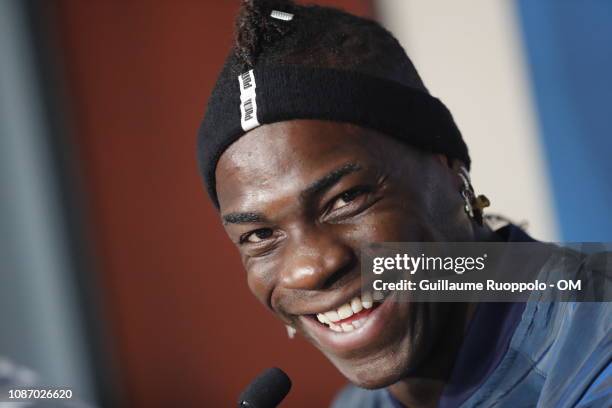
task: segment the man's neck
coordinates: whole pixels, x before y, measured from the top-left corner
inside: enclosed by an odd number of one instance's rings
[[[474,222],[472,222],[473,228],[474,241],[481,242],[494,242],[504,240],[498,234],[487,225],[485,224],[481,226]]]
[[[416,371],[386,389],[407,408],[425,408],[436,407],[451,373],[456,358],[463,339],[476,308],[476,303],[448,303],[453,312],[445,331],[440,335],[437,344],[429,353],[430,358],[426,359]]]
[[[416,378],[411,377],[402,380],[388,387],[389,392],[400,402],[406,407],[411,408],[433,408],[437,406],[439,400],[446,382],[438,379]]]
[[[387,388],[390,393],[407,408],[425,408],[436,407],[449,377],[469,323],[472,318],[476,308],[476,303],[459,303],[454,305],[453,318],[449,320],[453,322],[441,336],[438,344],[430,353],[431,358],[426,361],[419,370]],[[481,226],[473,222],[473,231],[474,241],[481,242],[490,242],[503,241],[502,237],[485,224]]]

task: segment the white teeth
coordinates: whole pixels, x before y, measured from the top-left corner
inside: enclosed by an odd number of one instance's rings
[[[341,320],[349,317],[353,315],[353,312],[350,304],[345,304],[341,306],[341,307],[337,309],[338,314]]]
[[[359,313],[362,309],[363,311],[363,306],[360,298],[358,297],[356,297],[352,299],[350,303],[351,307],[353,313]]]
[[[330,324],[330,329],[336,332],[341,332],[343,331],[341,327],[341,326],[331,323]]]
[[[344,332],[349,332],[353,330],[354,330],[354,326],[352,324],[348,323],[342,323],[341,326]]]
[[[373,298],[371,293],[369,292],[364,292],[361,297],[361,302],[364,308],[366,309],[370,309],[373,305]]]
[[[333,310],[333,311],[326,312],[324,315],[332,322],[336,322],[340,320],[341,320],[337,311]]]
[[[377,301],[383,300],[384,299],[384,295],[383,292],[377,291],[376,290],[373,294],[373,299]]]
[[[384,293],[376,291],[378,292],[365,292],[360,296],[356,296],[349,302],[339,307],[338,309],[329,311],[324,313],[318,313],[317,316],[318,321],[328,326],[332,330],[336,332],[349,332],[361,327],[365,324],[367,317],[361,318],[348,323],[344,323],[336,324],[338,321],[346,319],[360,312],[365,309],[369,309],[373,307],[374,300],[380,300],[384,299]]]

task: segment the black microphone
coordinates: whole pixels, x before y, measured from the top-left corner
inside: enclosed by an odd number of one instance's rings
[[[289,392],[291,387],[291,381],[287,374],[278,368],[274,367],[266,370],[257,376],[240,395],[238,402],[238,408],[274,408],[282,401]]]

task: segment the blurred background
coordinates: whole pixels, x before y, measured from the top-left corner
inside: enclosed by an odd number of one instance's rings
[[[80,399],[99,407],[232,406],[240,390],[262,369],[275,365],[287,371],[295,383],[285,405],[295,407],[326,406],[344,380],[320,353],[301,339],[288,340],[283,326],[250,296],[236,251],[227,240],[199,179],[195,156],[195,134],[217,74],[231,43],[237,0],[91,0],[0,0],[0,389],[3,378],[18,377],[23,381],[71,388]],[[467,0],[460,2],[436,0],[320,0],[319,4],[333,5],[380,21],[401,40],[431,92],[448,104],[470,148],[473,161],[473,184],[491,199],[493,211],[528,225],[528,231],[539,240],[612,241],[612,108],[612,2],[555,0]]]

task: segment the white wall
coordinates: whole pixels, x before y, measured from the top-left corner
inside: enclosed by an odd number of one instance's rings
[[[450,109],[469,147],[472,160],[472,180],[477,191],[486,194],[492,202],[491,212],[501,213],[516,221],[528,220],[528,232],[535,238],[554,241],[559,239],[546,165],[537,133],[535,106],[531,99],[529,79],[518,24],[512,2],[507,0],[377,0],[375,3],[380,22],[396,35],[413,61],[430,92],[441,99]]]

